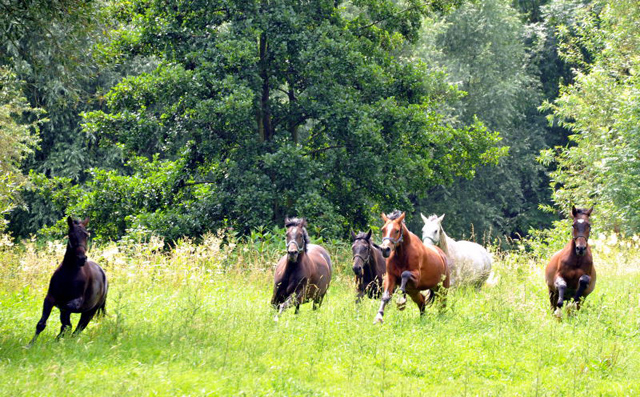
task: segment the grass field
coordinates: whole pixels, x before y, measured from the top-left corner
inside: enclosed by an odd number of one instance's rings
[[[355,306],[350,270],[350,249],[346,244],[329,247],[335,262],[333,281],[323,306],[315,313],[308,304],[301,307],[299,316],[287,311],[277,323],[270,305],[272,270],[279,250],[249,245],[220,250],[217,238],[209,237],[199,245],[183,240],[171,252],[161,252],[157,243],[93,246],[89,256],[103,265],[111,282],[106,317],[92,322],[81,336],[54,341],[60,326],[57,308],[34,347],[25,348],[34,332],[50,275],[65,252],[62,241],[37,248],[35,243],[0,248],[0,396],[41,395],[311,395],[348,396],[381,395],[403,396],[514,395],[640,395],[640,247],[633,242],[594,241],[598,278],[596,288],[579,313],[558,321],[551,315],[542,274],[546,253],[496,253],[494,268],[499,276],[499,284],[479,290],[451,290],[445,312],[430,308],[422,319],[411,303],[403,313],[390,304],[383,325],[372,325],[379,302],[367,301]]]

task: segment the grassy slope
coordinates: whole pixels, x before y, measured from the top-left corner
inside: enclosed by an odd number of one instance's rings
[[[111,282],[107,317],[92,323],[80,337],[53,341],[60,325],[56,308],[35,347],[25,350],[39,316],[48,278],[63,254],[62,244],[35,251],[33,246],[0,250],[0,395],[354,395],[637,395],[640,391],[640,264],[637,247],[606,246],[596,252],[599,275],[596,288],[580,313],[559,323],[549,314],[540,261],[521,255],[502,255],[494,266],[501,278],[497,286],[480,290],[454,290],[449,296],[449,309],[441,314],[432,307],[422,319],[412,303],[403,313],[390,306],[383,326],[371,324],[379,302],[367,301],[356,307],[349,274],[349,249],[335,247],[336,272],[324,306],[315,313],[305,304],[298,316],[289,311],[276,323],[268,303],[271,292],[271,267],[278,253],[273,250],[260,257],[253,249],[237,249],[233,255],[219,251],[214,237],[199,247],[184,241],[169,255],[156,252],[151,245],[117,249],[113,246],[93,248],[91,256],[105,266]]]

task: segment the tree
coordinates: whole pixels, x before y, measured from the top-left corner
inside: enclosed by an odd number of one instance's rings
[[[168,181],[170,190],[193,198],[193,207],[183,209],[182,216],[198,214],[200,223],[184,233],[219,226],[227,219],[242,231],[271,222],[279,223],[287,215],[302,215],[313,219],[312,223],[334,234],[345,233],[348,227],[367,227],[373,206],[412,208],[411,196],[419,196],[437,184],[447,184],[456,176],[470,175],[478,164],[494,163],[505,151],[494,147],[499,137],[478,123],[452,125],[439,112],[443,105],[460,94],[445,82],[441,73],[429,72],[424,63],[404,55],[404,48],[417,38],[422,18],[430,10],[420,1],[399,2],[380,0],[346,2],[267,0],[260,1],[178,2],[170,5],[152,1],[127,2],[122,13],[122,26],[105,56],[119,61],[141,56],[156,59],[159,65],[149,72],[124,79],[106,95],[107,110],[86,113],[85,132],[103,146],[121,145],[126,157],[154,157],[157,165],[180,164],[180,179]],[[163,218],[168,207],[164,204],[143,211]],[[142,208],[131,209],[130,220]],[[137,173],[135,168],[126,168],[125,174]]]
[[[506,0],[490,0],[481,2],[468,2],[449,15],[434,20],[427,25],[438,29],[425,30],[418,54],[431,64],[432,69],[447,71],[448,79],[467,94],[449,110],[451,116],[468,123],[477,118],[493,131],[500,131],[503,145],[509,148],[509,156],[502,159],[496,167],[479,167],[473,179],[459,178],[451,185],[434,186],[417,208],[426,213],[447,213],[446,230],[458,238],[469,235],[473,230],[479,240],[489,233],[496,235],[525,235],[531,227],[538,227],[548,222],[548,216],[538,208],[540,204],[548,202],[544,169],[535,162],[538,151],[548,146],[546,142],[550,134],[545,128],[545,120],[536,108],[542,100],[539,71],[535,62],[536,51],[544,35],[525,25],[517,11]],[[418,221],[414,227],[421,227]]]
[[[4,217],[17,205],[18,194],[26,179],[20,169],[21,161],[34,150],[38,142],[36,134],[38,122],[24,122],[29,115],[38,116],[42,114],[40,109],[31,108],[20,92],[20,83],[12,73],[0,67],[0,214],[1,218],[0,231],[4,231],[6,224]]]
[[[638,136],[639,114],[638,110],[640,82],[638,76],[640,41],[640,8],[634,1],[595,1],[581,6],[573,16],[576,22],[571,33],[567,27],[561,27],[562,55],[577,66],[573,83],[562,88],[560,97],[552,103],[546,103],[545,108],[553,112],[553,121],[571,130],[571,144],[541,152],[541,162],[557,166],[552,175],[553,200],[565,212],[575,203],[585,206],[596,204],[598,227],[636,234],[640,227],[638,188],[640,184],[640,168],[638,158],[640,143]]]

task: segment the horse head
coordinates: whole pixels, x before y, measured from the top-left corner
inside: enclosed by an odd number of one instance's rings
[[[572,215],[573,221],[572,234],[572,238],[575,244],[575,251],[577,256],[584,256],[586,253],[591,224],[589,220],[593,207],[588,209],[572,207]]]
[[[291,262],[295,262],[298,260],[299,254],[306,251],[309,241],[309,237],[306,229],[307,223],[305,219],[293,218],[285,220],[285,227],[287,228],[286,235],[286,244],[288,259]]]
[[[385,224],[381,229],[382,233],[382,243],[380,247],[384,258],[388,258],[392,252],[396,249],[398,245],[404,241],[404,226],[403,222],[405,218],[405,212],[395,211],[388,216],[383,213],[380,215]]]
[[[372,253],[371,240],[372,231],[370,228],[368,232],[361,232],[356,235],[351,231],[351,235],[353,242],[352,248],[353,258],[353,265],[352,269],[357,277],[362,277],[364,264],[368,263]]]
[[[425,244],[438,246],[442,237],[442,228],[441,224],[444,218],[445,214],[439,217],[432,215],[428,218],[421,214],[424,224],[422,231],[422,239]]]
[[[68,246],[76,259],[76,263],[80,266],[84,266],[86,262],[87,240],[90,234],[87,232],[86,227],[89,222],[89,217],[82,221],[73,220],[69,215],[67,222],[69,227],[68,232]]]

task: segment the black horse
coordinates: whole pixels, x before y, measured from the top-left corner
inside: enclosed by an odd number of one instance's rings
[[[382,255],[380,248],[371,241],[372,232],[370,229],[367,233],[363,232],[358,233],[357,235],[351,232],[351,236],[353,241],[352,249],[353,257],[353,270],[356,278],[357,294],[356,302],[360,302],[365,293],[369,299],[376,299],[380,298],[382,290],[382,283],[386,268],[386,262]]]
[[[87,260],[86,254],[88,233],[86,229],[89,219],[80,222],[68,217],[67,222],[69,227],[68,234],[68,244],[63,261],[53,274],[50,281],[49,288],[43,306],[42,316],[36,327],[36,332],[30,344],[34,343],[41,332],[45,329],[47,320],[54,306],[60,310],[60,318],[62,325],[58,338],[62,336],[66,330],[71,328],[71,322],[70,317],[71,313],[82,313],[73,335],[80,333],[88,324],[96,313],[104,314],[108,287],[106,275],[102,268],[94,262]]]

